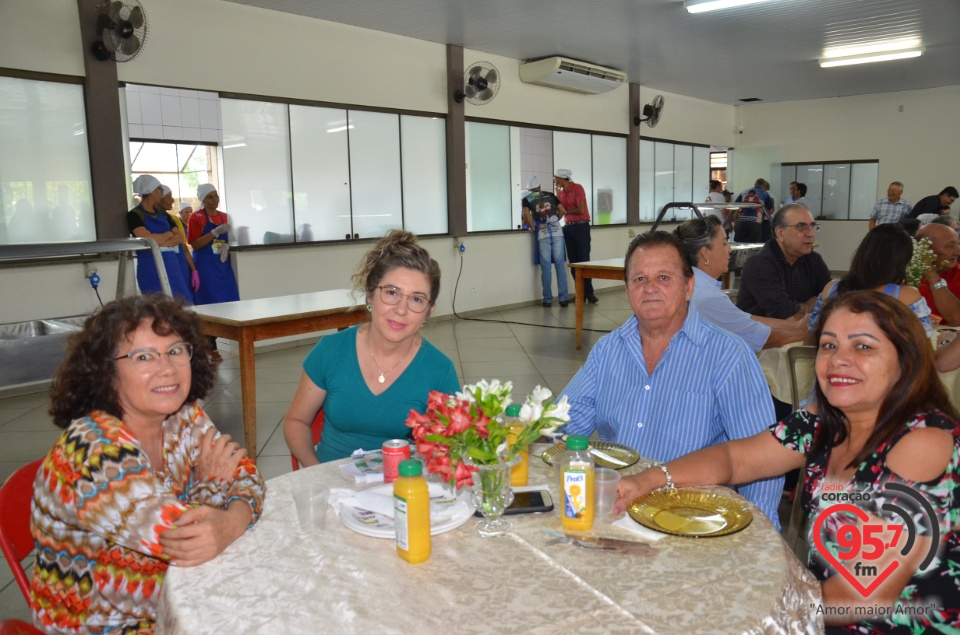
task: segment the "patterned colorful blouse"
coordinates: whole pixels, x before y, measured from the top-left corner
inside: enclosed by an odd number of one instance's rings
[[[232,480],[195,481],[193,471],[199,457],[201,436],[214,425],[197,404],[189,404],[163,422],[163,470],[152,469],[146,452],[132,432],[114,417],[98,410],[72,422],[45,458],[35,481],[31,523],[37,554],[31,585],[35,623],[50,633],[152,633],[161,583],[168,564],[158,539],[188,507],[205,504],[222,509],[237,499],[250,503],[254,522],[260,517],[266,487],[251,458],[242,460]]]
[[[800,500],[805,511],[807,539],[812,551],[808,567],[822,581],[834,574],[834,570],[819,553],[812,538],[813,523],[823,510],[840,503],[846,502],[891,524],[905,525],[905,520],[898,514],[881,508],[888,503],[903,509],[912,519],[918,535],[931,536],[932,526],[928,514],[907,494],[884,488],[889,482],[904,485],[922,494],[931,505],[937,520],[940,539],[937,553],[926,569],[919,570],[905,587],[892,614],[871,622],[863,622],[831,631],[847,633],[888,633],[959,632],[960,626],[960,424],[938,410],[917,415],[859,466],[843,491],[854,495],[843,501],[834,492],[823,492],[823,484],[830,456],[830,450],[807,457],[806,477]],[[944,429],[953,434],[953,451],[944,473],[932,481],[920,483],[904,479],[887,468],[886,459],[891,449],[907,432],[924,427]],[[787,448],[805,454],[809,452],[819,427],[819,418],[802,410],[769,428],[776,439]],[[840,549],[836,539],[839,526],[855,523],[855,515],[835,512],[823,522],[822,543],[836,558]]]

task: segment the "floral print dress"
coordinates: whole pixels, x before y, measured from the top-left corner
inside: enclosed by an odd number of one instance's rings
[[[878,633],[916,634],[923,633],[960,633],[960,423],[938,410],[917,415],[858,467],[843,491],[852,495],[843,500],[822,490],[831,451],[807,456],[806,477],[801,497],[806,522],[805,530],[811,551],[808,567],[822,581],[835,574],[834,568],[819,554],[812,536],[813,524],[821,512],[844,501],[882,519],[885,523],[904,525],[905,521],[899,514],[882,509],[888,503],[905,510],[912,519],[918,536],[930,536],[933,530],[928,513],[908,494],[885,488],[888,483],[905,485],[924,496],[934,511],[940,538],[936,555],[925,569],[919,570],[905,587],[891,614],[853,625],[830,630],[830,632],[863,634]],[[886,457],[897,442],[910,431],[925,427],[945,429],[953,435],[953,450],[944,474],[930,482],[920,483],[904,479],[886,467]],[[819,417],[801,410],[769,428],[775,438],[787,448],[805,454],[809,453],[819,428]],[[821,535],[823,545],[836,557],[840,548],[836,539],[840,526],[854,524],[855,515],[842,513],[832,513],[824,522]]]

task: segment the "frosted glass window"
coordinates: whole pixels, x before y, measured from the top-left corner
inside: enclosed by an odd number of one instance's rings
[[[348,155],[347,110],[290,105],[290,130],[293,177],[294,206],[297,241],[344,240],[348,234],[352,235]]]
[[[358,111],[349,111],[349,131],[352,205],[354,235],[360,238],[377,238],[382,236],[390,229],[403,227],[402,208],[402,193],[400,164],[399,116],[394,114]]]
[[[447,199],[446,149],[445,120],[438,117],[424,117],[401,115],[401,158],[403,186],[404,228],[418,234],[445,234],[448,229]]]
[[[797,167],[797,175],[796,180],[800,183],[804,183],[808,188],[806,197],[808,202],[808,207],[815,218],[821,216],[821,206],[823,187],[823,165],[801,165]]]
[[[821,216],[826,219],[848,219],[848,213],[850,186],[851,168],[850,164],[828,164],[824,166],[823,191],[821,205]]]
[[[83,93],[80,85],[0,77],[0,244],[81,240],[91,241],[96,239],[92,200]]]
[[[709,192],[710,170],[710,149],[706,147],[698,147],[693,147],[693,202],[705,202]]]
[[[592,137],[593,154],[593,181],[594,189],[592,210],[595,224],[606,225],[617,223],[626,223],[627,217],[626,148],[627,138],[596,135]]]
[[[639,156],[640,169],[639,182],[640,208],[640,222],[651,222],[655,220],[657,211],[655,205],[655,153],[654,142],[646,140],[640,140]]]
[[[781,166],[781,179],[780,183],[781,193],[779,197],[780,201],[784,201],[791,196],[789,185],[792,181],[796,181],[796,166],[790,165],[785,166]]]
[[[674,192],[674,144],[662,142],[655,142],[655,208],[654,219],[659,215],[661,209],[668,203],[675,201]],[[675,211],[668,213],[665,219],[670,219],[674,217]]]
[[[877,201],[878,177],[879,163],[857,163],[852,165],[850,193],[849,219],[868,219]]]
[[[467,163],[467,231],[506,230],[511,228],[513,203],[511,198],[510,131],[508,126],[470,122],[466,122],[465,139]]]
[[[221,193],[221,210],[230,215],[233,228],[232,242],[242,245],[293,242],[293,215],[288,117],[288,107],[282,104],[241,100],[220,99],[224,145],[222,149],[224,172],[228,175]]]
[[[592,175],[593,168],[591,157],[592,149],[591,139],[592,135],[581,133],[555,132],[553,141],[554,169],[569,169],[572,173],[572,181],[581,185],[584,189],[589,207],[592,203],[593,180]],[[596,215],[591,207],[591,224],[596,223]]]

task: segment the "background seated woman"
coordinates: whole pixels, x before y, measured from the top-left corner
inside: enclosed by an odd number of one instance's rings
[[[384,441],[395,438],[408,438],[410,433],[405,421],[411,409],[424,413],[430,390],[452,393],[461,389],[452,361],[420,336],[420,329],[434,309],[440,286],[440,268],[409,232],[392,230],[366,254],[353,277],[354,291],[365,293],[370,319],[368,323],[322,338],[304,361],[300,382],[283,422],[284,434],[287,445],[300,464],[306,466],[346,457],[359,448],[367,450],[380,449]],[[309,427],[322,406],[325,420],[321,442],[314,449]]]
[[[872,290],[884,293],[897,299],[911,309],[920,320],[928,337],[935,333],[930,318],[931,310],[917,288],[905,284],[907,267],[912,256],[914,243],[905,229],[895,222],[876,226],[863,238],[852,259],[849,272],[838,281],[832,281],[825,286],[809,318],[808,325],[811,330],[815,329],[822,305],[829,298],[852,291]]]
[[[168,564],[194,566],[214,558],[247,529],[259,516],[266,490],[253,461],[240,446],[218,431],[197,404],[212,388],[214,380],[199,319],[179,303],[159,294],[127,298],[109,304],[86,321],[83,331],[71,338],[64,364],[58,369],[51,392],[51,416],[65,430],[42,464],[35,482],[31,526],[38,553],[31,583],[35,622],[50,633],[152,633],[159,590]]]
[[[722,290],[718,278],[728,271],[731,249],[720,222],[712,216],[685,221],[673,233],[680,239],[687,257],[694,269],[695,283],[693,297],[699,315],[707,322],[743,338],[754,352],[767,348],[781,346],[788,343],[801,341],[809,335],[804,319],[778,319],[751,315],[739,309]]]
[[[883,571],[896,559],[898,567],[866,598],[826,562],[815,548],[811,550],[810,569],[821,580],[824,604],[833,607],[887,607],[896,602],[919,605],[935,602],[940,610],[917,615],[899,614],[895,620],[906,627],[902,632],[925,632],[923,619],[945,624],[937,632],[960,628],[960,486],[960,427],[958,416],[934,370],[933,351],[918,320],[901,302],[871,290],[845,294],[826,303],[816,335],[818,343],[816,400],[819,416],[803,409],[755,437],[724,443],[682,457],[665,465],[676,485],[735,484],[771,477],[805,465],[807,477],[801,499],[809,528],[823,511],[837,503],[825,492],[867,493],[870,499],[853,503],[869,515],[869,524],[904,525],[903,517],[882,508],[887,502],[909,510],[916,525],[917,540],[905,556],[900,555],[910,532],[885,531],[875,536],[889,546],[878,559],[865,560],[862,550],[841,565],[866,588],[876,578],[864,572],[864,565]],[[665,472],[655,467],[621,481],[616,507],[623,510],[632,500],[666,484]],[[939,534],[938,555],[923,572],[918,568],[931,547],[932,522],[910,497],[885,488],[887,483],[901,483],[920,493],[933,507]],[[859,521],[849,514],[833,512],[823,524],[823,542],[837,558],[839,528]],[[893,616],[885,621],[852,627],[847,632],[891,632],[895,627]],[[845,626],[863,619],[852,608],[842,615],[828,615],[828,623]]]

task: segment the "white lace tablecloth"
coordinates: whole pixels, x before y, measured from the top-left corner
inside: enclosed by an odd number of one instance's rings
[[[162,590],[157,633],[183,635],[338,633],[534,633],[662,633],[666,634],[817,633],[823,629],[814,612],[821,601],[818,583],[786,546],[769,521],[753,506],[754,521],[743,531],[723,538],[694,539],[668,536],[652,544],[658,553],[651,557],[584,550],[570,545],[546,545],[552,538],[540,529],[562,530],[558,512],[511,516],[515,532],[504,538],[484,539],[477,536],[473,519],[457,529],[434,537],[430,561],[411,566],[396,555],[394,541],[361,536],[343,526],[330,508],[324,532],[312,535],[300,531],[291,492],[294,483],[314,479],[335,487],[348,487],[334,462],[270,479],[262,520],[215,560],[195,568],[169,568]],[[552,483],[552,468],[531,457],[531,483]],[[594,534],[619,538],[638,539],[604,519],[594,524]]]

